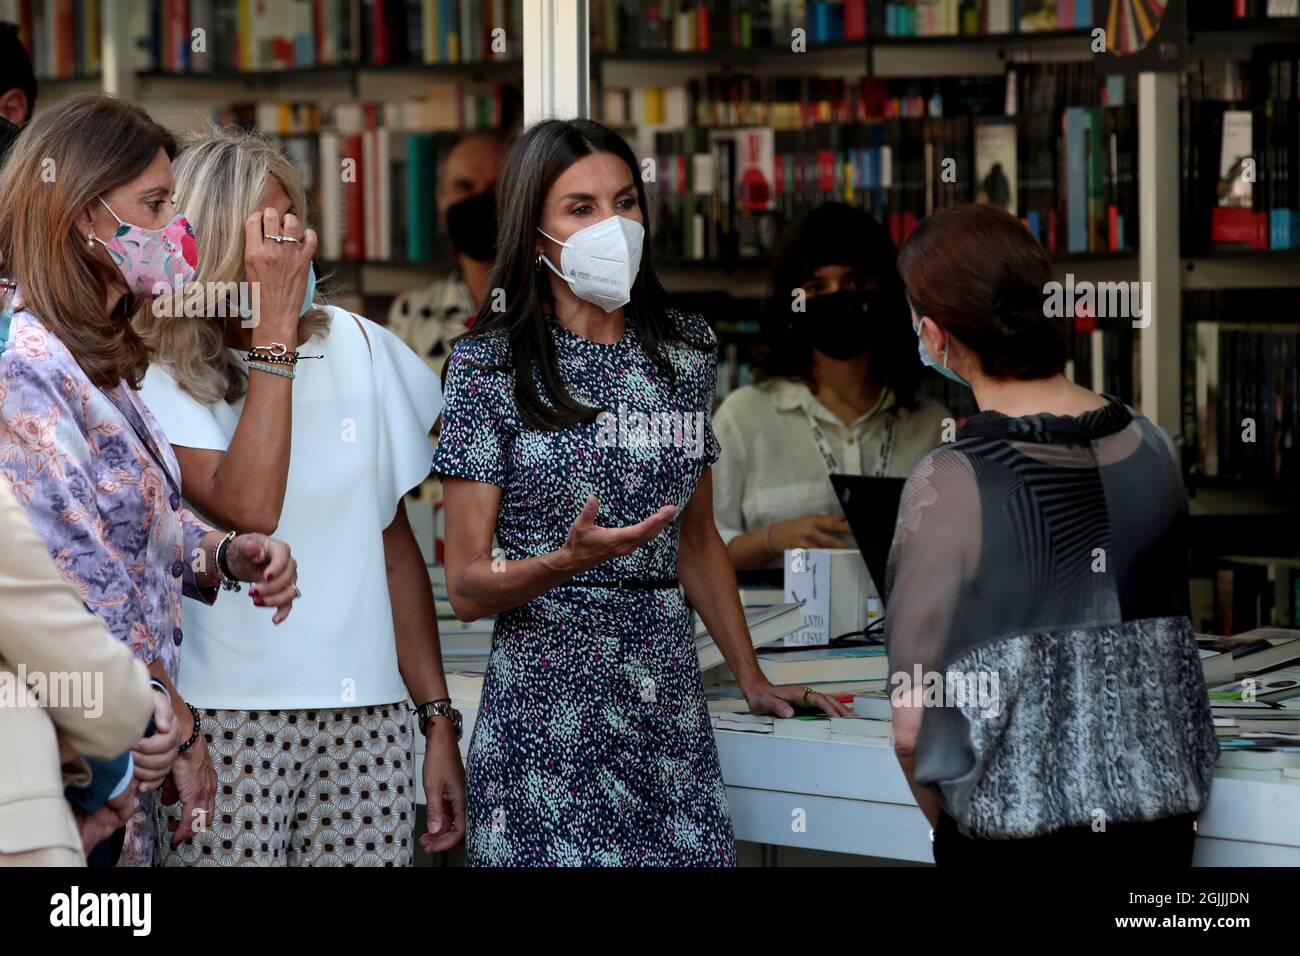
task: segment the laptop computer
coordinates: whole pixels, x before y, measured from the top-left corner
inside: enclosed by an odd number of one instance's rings
[[[905,478],[859,476],[833,473],[830,477],[836,496],[884,607],[886,569],[899,509]]]

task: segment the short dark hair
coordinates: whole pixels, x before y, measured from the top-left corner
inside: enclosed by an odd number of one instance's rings
[[[1024,225],[1006,211],[980,204],[960,204],[935,212],[924,220],[904,245],[898,262],[909,302],[918,316],[928,316],[978,356],[984,374],[996,379],[1041,379],[1063,372],[1069,356],[1064,319],[1050,318],[1044,306],[1046,285],[1051,279],[1051,265],[1044,250]]]
[[[0,94],[16,88],[25,94],[27,101],[27,113],[24,122],[30,119],[36,100],[37,89],[32,60],[21,40],[18,25],[7,22],[0,22]]]
[[[761,352],[757,361],[757,378],[792,378],[811,383],[812,345],[807,323],[791,322],[791,291],[813,278],[819,268],[830,265],[844,265],[875,281],[878,301],[873,305],[873,321],[884,323],[887,329],[870,358],[872,374],[892,390],[899,407],[913,408],[921,370],[897,264],[897,250],[887,230],[867,210],[832,201],[810,209],[786,230],[773,261],[768,302],[764,318]]]

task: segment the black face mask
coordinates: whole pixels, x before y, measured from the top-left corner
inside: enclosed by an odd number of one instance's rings
[[[880,316],[871,314],[870,308],[875,297],[871,292],[859,290],[845,290],[808,298],[805,303],[807,321],[812,346],[827,356],[839,360],[846,360],[856,357],[876,344],[880,337]]]
[[[458,251],[477,261],[490,262],[495,258],[497,235],[497,212],[494,192],[489,190],[449,206],[446,213],[448,233],[452,243]]]

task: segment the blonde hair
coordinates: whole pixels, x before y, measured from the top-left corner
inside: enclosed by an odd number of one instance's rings
[[[6,274],[18,282],[22,308],[31,311],[64,344],[93,384],[110,389],[123,380],[137,388],[149,363],[146,347],[126,319],[141,306],[141,297],[125,294],[111,316],[103,314],[110,287],[122,279],[112,260],[88,246],[86,235],[79,234],[75,220],[96,198],[140,176],[162,150],[171,159],[177,148],[171,133],[153,121],[143,109],[106,94],[86,93],[73,96],[40,113],[17,139],[5,161],[0,179],[0,253]]]
[[[295,167],[274,144],[252,132],[209,124],[207,131],[185,135],[173,167],[176,185],[176,204],[194,227],[198,249],[197,281],[208,283],[234,283],[244,279],[244,222],[257,209],[269,176],[279,181],[299,218],[305,218],[307,208],[303,187]],[[246,373],[227,355],[225,322],[238,320],[237,312],[224,319],[187,317],[181,308],[166,316],[147,308],[138,312],[133,324],[152,353],[152,359],[166,367],[185,391],[203,404],[237,401],[247,391]],[[330,323],[329,312],[314,306],[300,320],[300,326],[314,334],[327,335]]]

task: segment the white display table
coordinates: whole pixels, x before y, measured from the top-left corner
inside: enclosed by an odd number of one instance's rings
[[[913,799],[892,748],[718,730],[716,738],[737,840],[908,861],[932,862],[929,827]],[[1209,806],[1199,819],[1194,863],[1199,866],[1300,866],[1300,786],[1216,777]],[[425,800],[419,771],[423,760],[423,738],[416,733],[417,803]],[[465,726],[461,753],[468,749],[476,710],[463,707]]]

